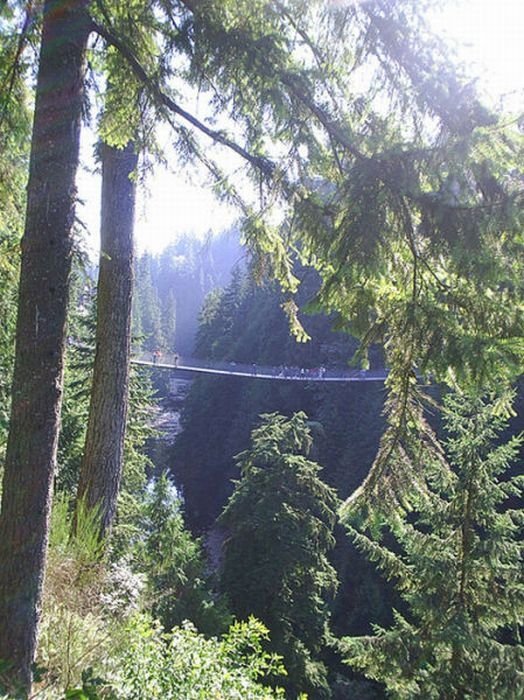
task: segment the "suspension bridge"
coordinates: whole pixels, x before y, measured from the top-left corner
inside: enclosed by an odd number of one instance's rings
[[[245,377],[282,381],[325,382],[382,382],[388,377],[388,371],[383,369],[373,370],[327,368],[323,367],[309,368],[290,367],[285,365],[275,366],[218,361],[208,361],[182,357],[175,354],[165,354],[145,353],[132,358],[131,363],[138,366],[151,367],[157,369],[191,373]]]

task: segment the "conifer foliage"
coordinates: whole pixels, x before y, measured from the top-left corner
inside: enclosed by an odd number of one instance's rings
[[[345,639],[348,662],[371,678],[384,682],[392,698],[511,699],[524,695],[524,653],[519,628],[522,624],[524,608],[524,588],[522,578],[522,517],[514,507],[522,492],[522,477],[508,475],[508,469],[523,441],[519,436],[495,447],[495,441],[504,425],[503,410],[507,406],[508,396],[484,398],[477,396],[451,395],[446,399],[444,411],[449,435],[447,449],[451,470],[446,478],[441,470],[435,471],[431,492],[418,502],[418,513],[413,520],[398,517],[389,524],[398,546],[394,550],[354,529],[350,529],[357,544],[396,585],[407,609],[394,612],[394,624],[388,629],[376,628],[374,636]]]
[[[146,497],[144,507],[144,540],[137,546],[142,568],[147,575],[149,602],[154,616],[167,631],[189,619],[204,634],[213,634],[224,631],[230,620],[224,605],[212,595],[210,578],[207,573],[203,549],[200,540],[195,539],[185,527],[181,506],[181,501],[169,479],[164,474],[155,481]]]
[[[288,673],[287,690],[313,692],[312,697],[329,697],[324,666],[318,659],[325,642],[329,617],[326,599],[337,587],[336,573],[327,558],[327,553],[334,545],[333,529],[336,518],[337,497],[334,491],[319,479],[319,466],[306,458],[312,443],[305,413],[297,413],[289,419],[277,414],[263,414],[261,425],[252,432],[252,447],[237,457],[242,476],[221,517],[221,522],[227,529],[222,580],[225,589],[229,595],[234,613],[241,619],[253,614],[269,628],[273,647],[282,656]]]

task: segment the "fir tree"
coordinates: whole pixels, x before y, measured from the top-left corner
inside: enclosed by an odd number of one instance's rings
[[[495,441],[504,424],[503,412],[508,400],[507,396],[484,398],[477,396],[451,395],[446,399],[444,412],[449,436],[447,448],[451,469],[447,475],[440,469],[435,469],[430,492],[418,500],[416,518],[398,517],[390,522],[390,528],[398,544],[395,550],[352,528],[352,535],[358,545],[396,585],[406,605],[405,611],[394,611],[394,624],[389,629],[377,628],[373,636],[345,639],[348,662],[370,678],[384,682],[392,698],[515,700],[524,695],[524,653],[519,628],[523,621],[524,589],[522,578],[522,513],[515,509],[516,500],[522,493],[522,477],[508,475],[508,469],[523,441],[520,436],[494,447]]]
[[[333,529],[336,517],[337,496],[319,477],[320,466],[306,458],[312,442],[304,413],[297,413],[289,419],[277,414],[262,415],[262,424],[252,432],[252,447],[238,456],[242,476],[220,519],[227,532],[222,578],[223,585],[231,600],[233,610],[241,619],[253,614],[269,626],[273,649],[283,656],[288,675],[285,685],[291,691],[308,690],[315,697],[329,697],[325,667],[318,657],[325,645],[329,614],[325,600],[337,587],[336,572],[328,561],[327,553],[334,545]]]
[[[53,0],[43,2],[43,22],[37,76],[25,223],[22,250],[10,421],[4,468],[0,529],[0,657],[9,667],[8,685],[29,690],[31,683],[31,665],[34,655],[47,545],[52,483],[55,468],[61,403],[67,306],[76,199],[75,174],[79,159],[80,127],[82,114],[85,58],[90,27],[86,0],[74,0],[59,13]],[[57,41],[55,37],[67,37],[67,41]]]
[[[162,335],[161,312],[160,303],[157,291],[154,286],[153,281],[153,273],[154,261],[150,254],[146,253],[138,260],[137,280],[137,284],[139,291],[136,301],[136,307],[135,318],[139,318],[140,328],[142,333],[145,337],[143,343],[144,349],[152,351],[156,350],[164,346],[164,340]]]

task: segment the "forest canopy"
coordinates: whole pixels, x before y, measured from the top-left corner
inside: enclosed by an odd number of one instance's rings
[[[212,687],[230,697],[295,697],[306,691],[313,698],[388,693],[390,697],[517,698],[522,688],[521,490],[522,478],[514,475],[520,442],[497,437],[504,420],[514,416],[512,385],[521,377],[524,357],[522,115],[504,114],[487,105],[427,22],[428,1],[410,0],[335,2],[328,0],[45,0],[41,3],[11,0],[0,8],[0,448],[2,479],[0,522],[0,691],[17,698],[41,692],[76,697],[202,697]],[[196,352],[218,360],[300,357],[317,366],[336,358],[366,369],[373,360],[388,368],[385,395],[357,394],[371,413],[383,403],[383,419],[372,417],[365,450],[343,422],[348,413],[359,423],[359,402],[319,390],[263,390],[257,380],[244,395],[230,379],[215,393],[196,382],[184,406],[181,433],[169,471],[180,479],[174,487],[146,452],[156,404],[150,377],[131,369],[132,349],[178,345],[175,279],[199,293],[210,290],[196,334]],[[146,257],[134,262],[135,198],[154,162],[165,157],[157,143],[158,126],[169,129],[180,170],[203,167],[216,196],[238,208],[247,261],[222,291],[209,289],[229,276],[219,265],[206,279],[190,245],[176,274],[167,254],[163,271]],[[357,556],[335,528],[337,521],[395,585],[381,593],[391,617],[364,638],[331,616],[337,579]],[[76,213],[80,134],[87,123],[97,133],[101,188],[101,241],[95,289],[83,259]],[[184,507],[193,526],[219,533],[219,556],[213,565],[204,544],[185,529]],[[308,452],[327,458],[326,477]],[[310,341],[307,351],[291,349],[290,333],[298,343]],[[35,672],[34,658],[45,661],[47,671]],[[373,682],[346,670],[346,660]],[[195,677],[213,656],[218,664]],[[226,477],[241,476],[232,493]]]

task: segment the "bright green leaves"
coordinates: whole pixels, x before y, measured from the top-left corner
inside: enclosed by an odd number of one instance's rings
[[[280,305],[288,319],[290,331],[297,342],[306,342],[311,339],[301,322],[299,318],[299,308],[293,299],[288,299]]]
[[[265,278],[276,277],[286,291],[293,293],[297,291],[298,281],[293,272],[293,260],[289,248],[282,239],[278,228],[268,224],[259,216],[252,215],[243,222],[243,235],[244,241],[252,252],[254,259],[254,273],[259,280]]]
[[[146,617],[142,616],[132,621],[127,633],[127,648],[123,656],[121,670],[121,679],[118,685],[119,697],[137,700],[149,700],[169,698],[183,698],[187,700],[207,700],[211,698],[227,698],[231,700],[271,700],[284,697],[282,691],[266,688],[261,683],[262,678],[282,673],[283,669],[279,658],[262,650],[262,645],[267,639],[267,629],[255,619],[233,625],[224,637],[207,639],[196,632],[191,623],[173,630],[171,634],[166,634]]]

